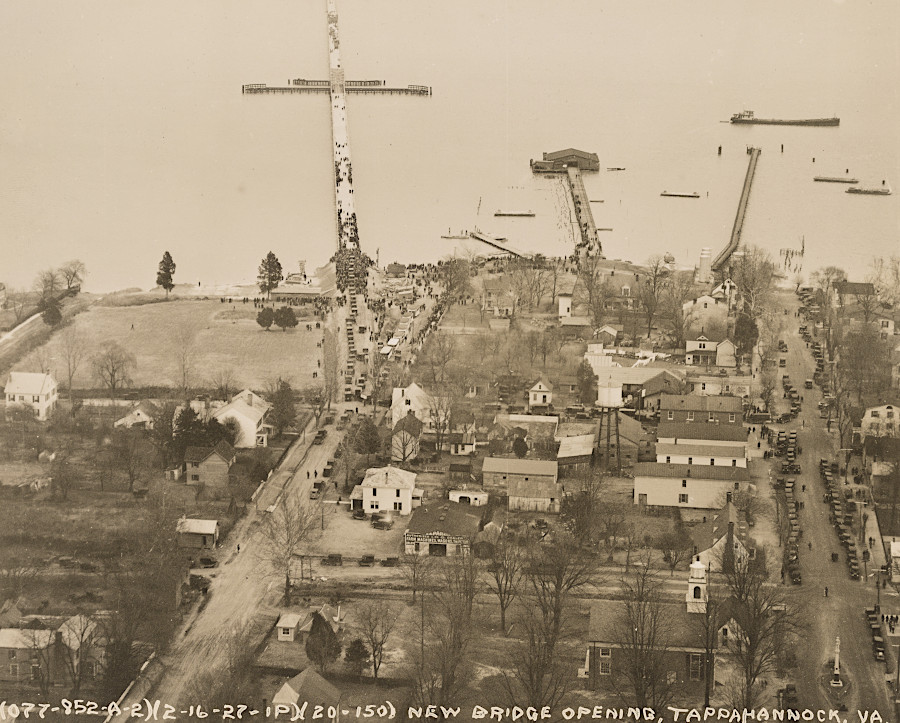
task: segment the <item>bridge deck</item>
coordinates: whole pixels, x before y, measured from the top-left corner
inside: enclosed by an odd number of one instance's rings
[[[750,158],[736,215],[731,236],[729,242],[712,263],[712,270],[719,270],[725,265],[733,253],[739,246],[751,188],[754,178],[756,168],[761,149],[750,147],[748,151]]]

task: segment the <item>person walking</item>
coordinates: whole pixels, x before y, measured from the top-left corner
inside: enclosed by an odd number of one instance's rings
[[[824,591],[824,597],[828,598],[828,588],[829,587],[825,586]]]
[[[307,479],[310,479],[310,471],[308,470],[306,471],[307,477]]]

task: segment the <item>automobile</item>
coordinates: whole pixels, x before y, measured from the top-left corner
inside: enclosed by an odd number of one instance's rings
[[[366,554],[368,555],[363,555],[359,558],[358,563],[359,566],[374,566],[376,561],[374,555],[370,555]]]
[[[321,429],[316,434],[313,440],[313,444],[322,444],[327,436],[327,430]]]
[[[389,558],[382,559],[379,564],[384,567],[393,567],[398,566],[400,561],[399,557],[387,557]]]
[[[352,518],[356,520],[366,520],[367,516],[364,510],[360,509],[355,509],[352,514]]]
[[[322,559],[322,565],[333,566],[343,566],[343,559],[341,554],[329,554]]]
[[[315,500],[319,498],[320,494],[320,489],[318,488],[314,488],[310,490],[309,495],[309,499],[311,500]]]
[[[209,557],[201,557],[198,561],[198,567],[203,568],[214,568],[218,566],[218,561],[213,558]]]
[[[813,380],[811,379],[806,379],[804,383],[806,389],[812,389],[813,387]]]
[[[384,530],[389,530],[393,528],[394,523],[393,519],[389,518],[382,518],[380,519],[374,519],[372,522],[372,526],[377,529]]]
[[[330,460],[326,465],[323,470],[323,477],[327,478],[332,476],[333,470],[334,461]]]
[[[781,358],[780,360],[779,358],[779,367],[784,368],[786,367],[786,360],[785,358]]]
[[[207,593],[211,582],[210,579],[202,575],[196,574],[190,574],[189,579],[189,584],[190,588],[198,590],[205,594]]]

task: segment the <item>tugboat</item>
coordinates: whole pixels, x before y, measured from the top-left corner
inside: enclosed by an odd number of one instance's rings
[[[695,192],[691,193],[683,192],[672,192],[664,191],[659,195],[667,197],[695,198],[700,198],[699,193]]]
[[[838,183],[855,184],[859,183],[859,179],[848,177],[839,177],[819,176],[815,176],[813,180],[817,182],[825,182]]]
[[[755,117],[754,111],[750,110],[746,110],[732,115],[730,122],[736,124],[756,124],[779,125],[820,126],[838,126],[840,122],[839,117],[811,119],[795,119],[791,120],[777,119],[763,119]]]

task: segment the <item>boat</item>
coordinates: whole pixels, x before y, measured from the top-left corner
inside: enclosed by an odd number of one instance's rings
[[[465,235],[441,235],[440,238],[445,239],[453,239],[458,240],[471,238],[468,234]]]
[[[850,187],[846,189],[847,193],[874,195],[891,195],[891,189],[887,187]]]
[[[855,184],[859,182],[858,179],[849,177],[848,176],[842,177],[819,176],[815,176],[813,180],[819,182],[846,183],[851,184]]]
[[[827,118],[805,119],[794,119],[790,120],[778,119],[763,119],[755,117],[754,111],[750,110],[745,110],[732,116],[729,122],[737,124],[757,124],[780,125],[819,126],[838,126],[840,121],[838,117]]]
[[[621,167],[607,167],[607,171],[625,171],[626,169],[627,168]]]
[[[498,209],[494,214],[495,217],[534,217],[535,213],[531,211],[523,212],[505,212]]]
[[[700,196],[698,193],[674,192],[663,191],[660,195],[662,196],[669,197],[694,198],[699,198]]]
[[[600,199],[589,199],[589,203],[604,203],[605,201],[606,200]]]

